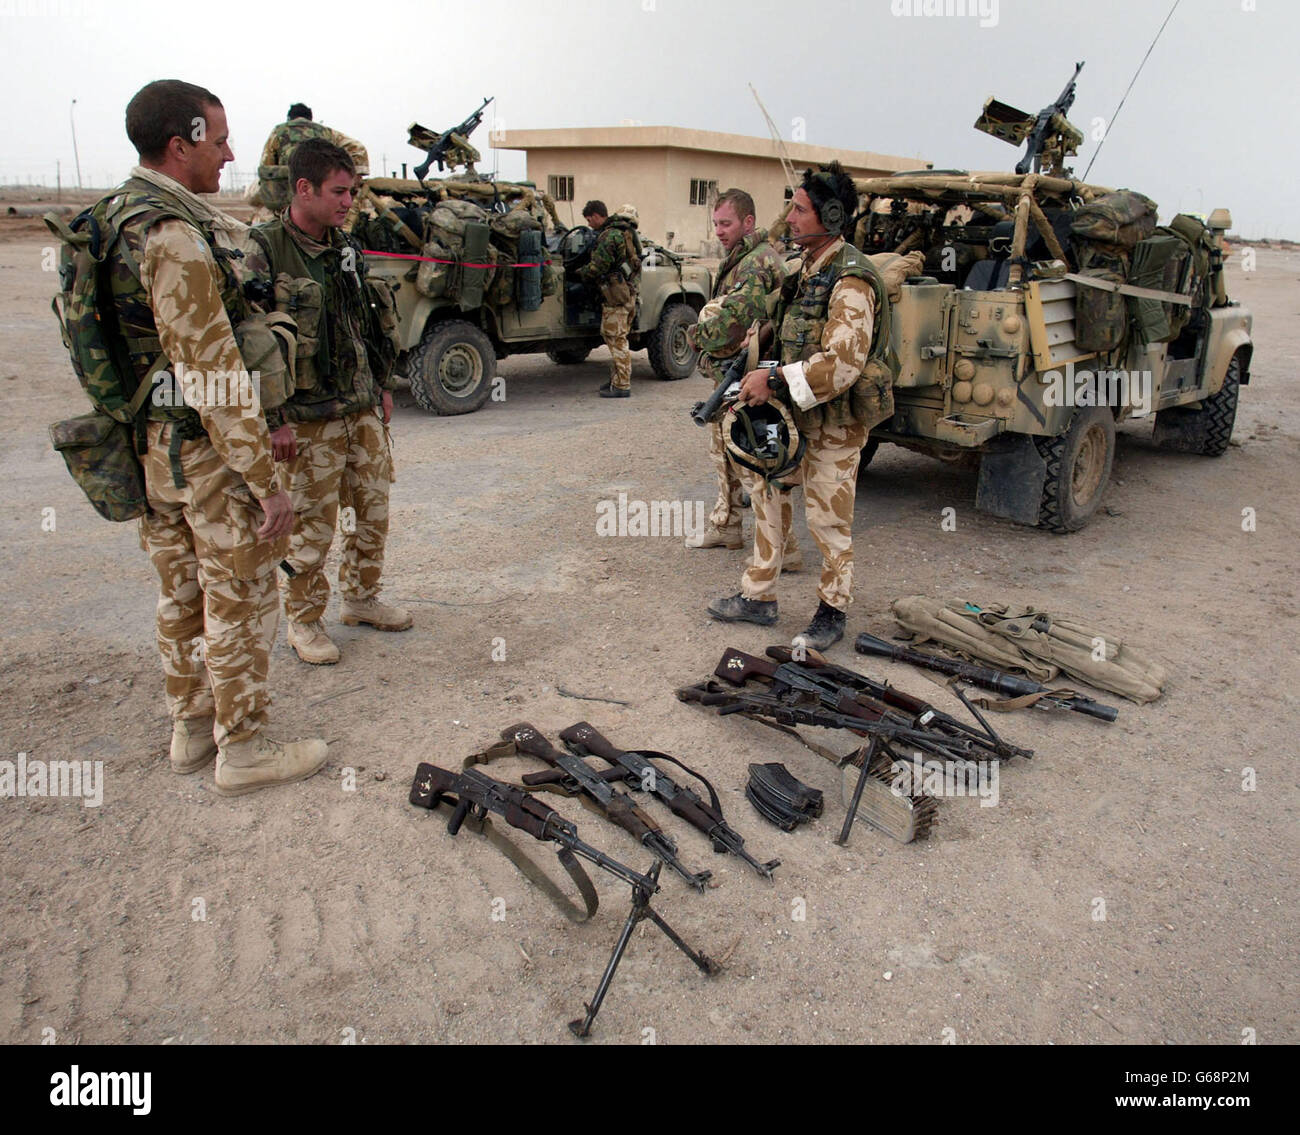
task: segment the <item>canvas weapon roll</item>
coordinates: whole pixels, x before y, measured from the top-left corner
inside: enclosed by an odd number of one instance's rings
[[[1032,680],[1014,675],[1001,670],[910,649],[862,632],[855,640],[854,649],[861,654],[885,657],[955,677],[1014,699],[1038,696],[1035,700],[1024,704],[1036,704],[1043,708],[1063,708],[1109,722],[1117,720],[1118,709],[1066,691],[1059,691]]]
[[[547,786],[570,794],[579,794],[600,814],[623,829],[701,893],[712,872],[691,873],[678,859],[676,843],[629,797],[606,780],[594,769],[576,756],[556,749],[531,725],[522,723],[502,730],[503,741],[513,744],[518,751],[537,757],[565,774],[564,778]]]

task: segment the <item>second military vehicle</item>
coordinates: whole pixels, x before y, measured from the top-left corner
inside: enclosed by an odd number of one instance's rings
[[[853,243],[867,254],[921,252],[925,273],[906,280],[893,306],[889,366],[893,373],[894,414],[872,430],[865,461],[886,441],[948,459],[978,459],[977,508],[999,516],[1061,532],[1080,529],[1098,508],[1112,468],[1117,421],[1153,413],[1155,442],[1165,448],[1217,457],[1229,447],[1240,387],[1250,381],[1252,315],[1225,295],[1222,235],[1232,222],[1226,210],[1215,210],[1205,222],[1184,213],[1157,229],[1155,203],[1141,194],[1084,183],[1064,168],[1064,158],[1076,152],[1082,137],[1064,116],[1073,98],[1073,80],[1056,103],[1031,116],[990,99],[976,127],[1029,150],[1013,175],[931,170],[857,181],[861,205]]]

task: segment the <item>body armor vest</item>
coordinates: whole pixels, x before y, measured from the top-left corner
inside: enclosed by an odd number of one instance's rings
[[[869,282],[876,299],[876,315],[869,361],[883,358],[889,339],[889,303],[883,280],[863,253],[846,241],[833,259],[819,272],[806,276],[802,272],[789,276],[784,283],[776,320],[783,364],[806,361],[821,351],[821,338],[826,323],[831,293],[841,276],[855,277]],[[864,382],[876,386],[876,377],[864,375],[855,385],[824,404],[818,404],[806,410],[794,407],[794,415],[801,430],[822,425],[842,425],[859,419],[854,412],[854,391]]]

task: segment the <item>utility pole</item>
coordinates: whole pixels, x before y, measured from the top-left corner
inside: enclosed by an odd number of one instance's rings
[[[61,161],[56,158],[56,202],[61,204]]]
[[[72,98],[70,108],[70,120],[74,153],[74,158],[76,163],[78,190],[82,190],[82,183],[75,129],[75,122],[74,113],[77,100]]]

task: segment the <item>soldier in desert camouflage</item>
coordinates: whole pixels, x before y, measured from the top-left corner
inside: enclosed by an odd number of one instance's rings
[[[285,460],[296,520],[285,562],[291,570],[284,583],[289,643],[302,661],[318,665],[337,663],[341,654],[322,623],[330,592],[324,566],[344,498],[341,528],[343,533],[341,621],[349,625],[366,624],[382,630],[401,631],[413,625],[409,612],[378,600],[388,526],[389,489],[393,471],[387,426],[391,416],[394,354],[386,345],[375,317],[361,250],[340,231],[353,200],[354,165],[346,151],[320,138],[299,143],[288,160],[295,194],[280,219],[253,229],[247,270],[273,284],[279,308],[300,313],[296,390],[283,406],[267,413],[276,460]],[[314,328],[304,328],[306,308],[319,313]]]
[[[258,170],[258,184],[249,199],[257,207],[249,223],[257,224],[272,220],[288,205],[293,193],[288,171],[288,163],[293,150],[300,142],[313,138],[324,139],[344,149],[349,155],[356,171],[354,197],[365,177],[369,176],[368,153],[363,145],[342,133],[314,120],[312,110],[303,103],[295,103],[289,107],[286,121],[274,127],[264,146]],[[358,212],[354,201],[354,207],[349,213],[344,229],[349,229]]]
[[[875,320],[887,301],[878,272],[842,235],[858,204],[852,179],[835,163],[806,173],[786,215],[791,240],[803,248],[803,267],[785,282],[773,323],[780,350],[780,365],[748,372],[743,382],[739,402],[759,406],[770,398],[769,377],[784,384],[807,447],[801,470],[808,527],[822,554],[823,566],[818,588],[819,606],[806,630],[792,639],[793,645],[823,650],[842,638],[853,582],[852,526],[857,472],[869,426],[855,419],[850,393],[869,363]],[[775,585],[780,574],[789,516],[772,487],[753,477],[750,492],[755,513],[755,549],[738,594],[714,601],[708,609],[716,619],[772,625],[778,616]]]
[[[753,196],[735,187],[718,196],[713,215],[715,234],[725,252],[709,302],[702,308],[697,322],[686,329],[692,345],[701,352],[699,367],[715,384],[723,380],[724,364],[746,345],[750,326],[769,317],[769,297],[775,299],[785,275],[784,259],[770,243],[765,230],[757,229]],[[741,548],[745,490],[738,471],[728,456],[721,421],[709,425],[709,451],[718,476],[718,497],[704,529],[686,537],[687,548]],[[790,533],[781,568],[786,572],[799,570],[803,560],[789,523],[784,528]],[[783,494],[782,507],[790,511],[789,492]]]
[[[588,261],[578,272],[579,279],[598,285],[602,296],[601,336],[611,354],[611,380],[598,389],[602,397],[630,398],[630,372],[631,362],[628,339],[635,313],[641,273],[641,251],[636,232],[635,210],[629,205],[624,206],[611,218],[603,201],[591,200],[584,206],[583,215],[585,222],[599,234]]]
[[[249,310],[231,264],[245,227],[211,208],[199,195],[218,191],[221,167],[232,159],[224,110],[216,96],[200,87],[170,79],[148,84],[133,97],[126,111],[127,132],[141,159],[122,191],[127,195],[121,239],[107,256],[118,323],[133,346],[131,360],[141,380],[152,372],[161,352],[172,366],[160,374],[149,405],[144,466],[149,510],[141,520],[141,541],[160,577],[157,632],[173,729],[170,764],[177,773],[196,772],[216,758],[215,784],[219,794],[235,795],[309,776],[323,765],[328,751],[323,739],[282,744],[266,738],[268,657],[278,618],[274,571],[293,521],[292,506],[276,471],[256,386],[245,370],[232,328]],[[216,397],[217,384],[193,381],[196,375],[239,376]]]

